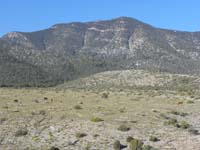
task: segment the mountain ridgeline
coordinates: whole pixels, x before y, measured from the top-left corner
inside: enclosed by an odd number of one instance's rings
[[[126,17],[121,17],[116,19],[105,21],[101,21],[82,23],[77,22],[65,24],[57,24],[48,29],[35,32],[26,33],[24,32],[12,32],[5,35],[0,39],[0,86],[51,86],[81,77],[104,71],[135,69],[149,70],[182,74],[200,74],[200,32],[188,32],[169,30],[157,28],[134,19]]]

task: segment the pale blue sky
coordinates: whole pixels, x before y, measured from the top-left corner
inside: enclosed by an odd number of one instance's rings
[[[200,0],[1,0],[0,3],[0,36],[8,32],[13,31],[22,31],[29,32],[44,29],[49,27],[57,23],[64,23],[76,21],[80,21],[83,22],[97,20],[110,19],[115,18],[121,16],[126,16],[135,18],[152,25],[157,27],[189,31],[200,31]]]

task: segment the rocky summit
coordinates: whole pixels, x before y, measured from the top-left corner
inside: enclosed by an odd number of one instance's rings
[[[39,31],[26,33],[24,32],[12,32],[5,35],[0,39],[0,86],[4,87],[9,86],[51,86],[59,84],[65,81],[71,80],[105,71],[132,69],[139,69],[180,74],[200,74],[200,32],[190,32],[170,30],[157,28],[132,18],[125,17],[121,17],[111,20],[90,22],[84,23],[77,22],[62,24],[57,24],[47,29]]]

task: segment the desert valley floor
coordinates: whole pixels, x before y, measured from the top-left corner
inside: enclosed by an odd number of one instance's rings
[[[62,150],[80,150],[84,149],[99,150],[110,150],[114,149],[113,144],[119,139],[121,146],[124,150],[129,149],[130,145],[126,139],[131,137],[140,140],[144,143],[144,149],[152,148],[160,150],[200,150],[200,136],[198,133],[200,129],[200,114],[199,110],[200,106],[200,98],[198,94],[194,95],[190,93],[177,91],[153,89],[125,89],[111,88],[106,90],[74,89],[44,88],[15,89],[7,88],[0,88],[0,150],[21,150],[26,149],[34,150],[38,149],[45,150],[58,148]]]

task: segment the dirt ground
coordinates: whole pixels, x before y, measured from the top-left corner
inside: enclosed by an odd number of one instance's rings
[[[43,89],[20,89],[2,88],[0,91],[0,150],[48,150],[56,147],[62,150],[113,150],[113,144],[117,139],[124,146],[124,150],[129,150],[129,144],[126,140],[128,136],[144,141],[144,145],[149,145],[158,150],[200,150],[200,136],[198,133],[200,130],[200,98],[196,95],[190,95],[174,91],[123,89],[111,89],[95,91],[89,90],[72,90],[74,89],[58,90],[49,88]],[[122,124],[128,128],[125,131],[118,129]],[[149,140],[151,136],[157,137],[158,141]],[[176,124],[168,123],[173,119],[177,121]],[[183,125],[185,122],[186,126]]]

